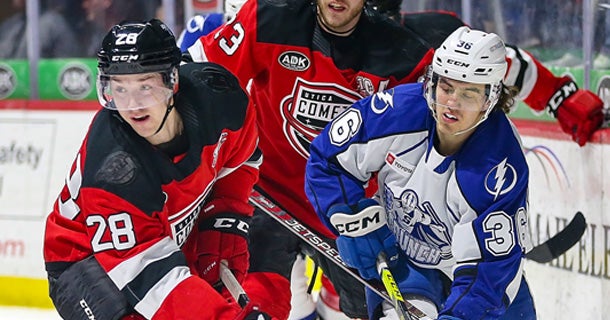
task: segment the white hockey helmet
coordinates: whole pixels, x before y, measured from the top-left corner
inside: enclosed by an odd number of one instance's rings
[[[435,51],[432,63],[427,73],[425,95],[429,106],[434,112],[435,96],[435,89],[439,76],[455,80],[486,85],[486,101],[482,107],[488,108],[482,120],[486,119],[498,100],[502,89],[502,81],[507,71],[506,50],[504,43],[498,35],[477,30],[473,30],[466,26],[462,26],[453,32]]]
[[[224,4],[224,8],[225,20],[229,20],[233,18],[241,8],[247,0],[225,0]]]

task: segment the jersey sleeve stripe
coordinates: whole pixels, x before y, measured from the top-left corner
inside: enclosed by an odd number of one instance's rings
[[[519,86],[520,91],[517,97],[520,100],[524,100],[531,94],[538,79],[538,71],[536,65],[529,54],[520,49],[516,49],[511,47],[507,47],[507,57],[511,60],[510,67],[505,78],[505,84],[509,86]]]
[[[151,289],[168,274],[175,271],[173,270],[182,266],[186,267],[186,261],[184,255],[179,252],[174,252],[168,257],[150,264],[131,281],[122,290],[131,301],[131,305],[135,305],[139,301],[143,299],[143,297],[149,293]]]
[[[135,305],[134,309],[143,315],[148,319],[152,319],[153,315],[157,312],[163,302],[173,289],[182,282],[191,276],[189,268],[185,266],[177,267],[172,269],[152,287],[150,289],[142,299]]]
[[[109,276],[116,285],[121,290],[137,277],[150,264],[157,262],[165,263],[164,259],[171,261],[171,256],[176,253],[180,253],[180,250],[170,237],[166,237],[159,241],[140,253],[124,261],[108,272]],[[177,266],[177,261],[175,261],[173,266]]]

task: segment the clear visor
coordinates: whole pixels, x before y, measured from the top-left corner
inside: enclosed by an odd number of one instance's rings
[[[489,98],[490,84],[479,84],[459,81],[446,78],[440,76],[435,79],[432,87],[436,89],[432,92],[432,103],[449,108],[470,111],[485,111],[489,106]]]
[[[97,83],[98,95],[101,104],[106,108],[116,110],[137,110],[161,105],[167,106],[173,94],[173,90],[164,86],[159,73],[150,75],[159,75],[158,80],[155,76],[136,78],[130,78],[127,76],[100,76]]]

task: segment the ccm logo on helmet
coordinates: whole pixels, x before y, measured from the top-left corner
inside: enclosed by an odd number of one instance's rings
[[[114,55],[116,56],[112,56],[111,60],[114,62],[128,62],[137,61],[139,57],[139,55]]]
[[[466,67],[466,68],[470,66],[470,64],[463,62],[451,59],[449,59],[448,58],[447,63],[450,64],[462,67]]]

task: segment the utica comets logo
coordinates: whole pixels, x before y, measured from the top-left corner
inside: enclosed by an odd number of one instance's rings
[[[284,120],[283,130],[286,137],[295,150],[306,159],[309,155],[309,149],[311,142],[328,123],[355,102],[362,97],[355,92],[333,84],[309,82],[297,77],[292,93],[281,101],[281,113]]]

